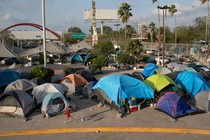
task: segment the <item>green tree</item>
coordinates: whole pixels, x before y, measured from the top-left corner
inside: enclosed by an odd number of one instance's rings
[[[129,18],[133,16],[131,12],[132,8],[130,7],[132,6],[127,3],[122,3],[121,6],[118,11],[118,15],[120,16],[121,20],[125,25],[125,41],[127,38],[127,34],[126,36],[127,32],[126,34],[127,28],[126,30],[128,19],[129,21]]]
[[[111,41],[101,41],[99,42],[93,46],[93,49],[91,51],[92,54],[101,55],[106,57],[106,56],[114,51],[114,47]]]
[[[92,58],[90,69],[91,67],[91,69],[94,74],[94,70],[95,71],[98,69],[100,73],[102,73],[101,69],[105,66],[108,66],[108,60],[105,56],[101,55],[99,55],[99,56],[94,58],[93,60]]]
[[[76,27],[70,27],[68,30],[69,33],[82,33],[82,30],[80,28]]]
[[[136,55],[141,54],[139,53],[143,51],[143,46],[139,40],[131,40],[129,43],[128,52],[133,54]]]

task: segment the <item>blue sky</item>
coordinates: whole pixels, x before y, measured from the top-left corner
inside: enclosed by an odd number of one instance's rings
[[[60,31],[65,32],[66,28],[73,27],[79,27],[84,32],[89,34],[89,30],[91,25],[90,23],[85,23],[83,19],[84,17],[84,9],[91,9],[92,5],[92,0],[45,0],[46,20],[46,26],[51,29],[55,31]],[[0,29],[3,29],[14,24],[25,22],[40,24],[42,23],[42,19],[41,4],[42,0],[0,0]],[[158,25],[157,21],[157,4],[152,4],[152,0],[95,0],[96,5],[96,9],[119,9],[121,3],[126,2],[132,5],[132,9],[133,17],[129,18],[128,24],[135,26],[138,22],[142,22],[146,21],[147,25],[151,22],[156,23],[156,27]],[[195,18],[201,16],[206,16],[208,11],[207,4],[202,5],[199,0],[159,0],[159,5],[161,6],[175,4],[177,8],[178,12],[176,14],[177,25],[192,25]],[[173,30],[174,24],[174,18],[168,15],[166,24]],[[113,30],[116,30],[113,24],[107,23],[104,25],[113,27]],[[28,29],[30,27],[24,27],[24,29]],[[97,24],[97,27],[100,27],[100,24]],[[122,23],[120,27],[124,27]],[[161,23],[162,21],[162,15],[161,17]]]

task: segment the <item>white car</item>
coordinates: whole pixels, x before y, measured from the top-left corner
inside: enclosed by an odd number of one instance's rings
[[[156,62],[160,62],[162,65],[163,61],[163,57],[161,55],[160,57],[156,57],[155,60]],[[166,57],[164,57],[164,64],[166,64],[170,62],[170,60]]]

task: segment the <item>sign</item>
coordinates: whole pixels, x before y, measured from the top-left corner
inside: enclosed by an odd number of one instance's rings
[[[71,33],[71,38],[76,39],[84,39],[86,35],[85,33]]]

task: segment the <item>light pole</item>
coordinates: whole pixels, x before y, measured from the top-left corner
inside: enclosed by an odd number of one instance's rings
[[[157,8],[163,10],[163,41],[162,54],[162,66],[164,66],[164,56],[165,42],[165,17],[166,11],[164,11],[168,9],[171,8],[166,5],[162,6],[164,7],[158,6],[157,7]]]
[[[44,68],[46,68],[46,37],[45,22],[45,0],[42,0],[42,20],[43,34],[43,52],[44,64]]]
[[[118,24],[114,24],[117,28],[117,48],[118,46],[119,37],[118,26],[120,26],[119,22]]]

